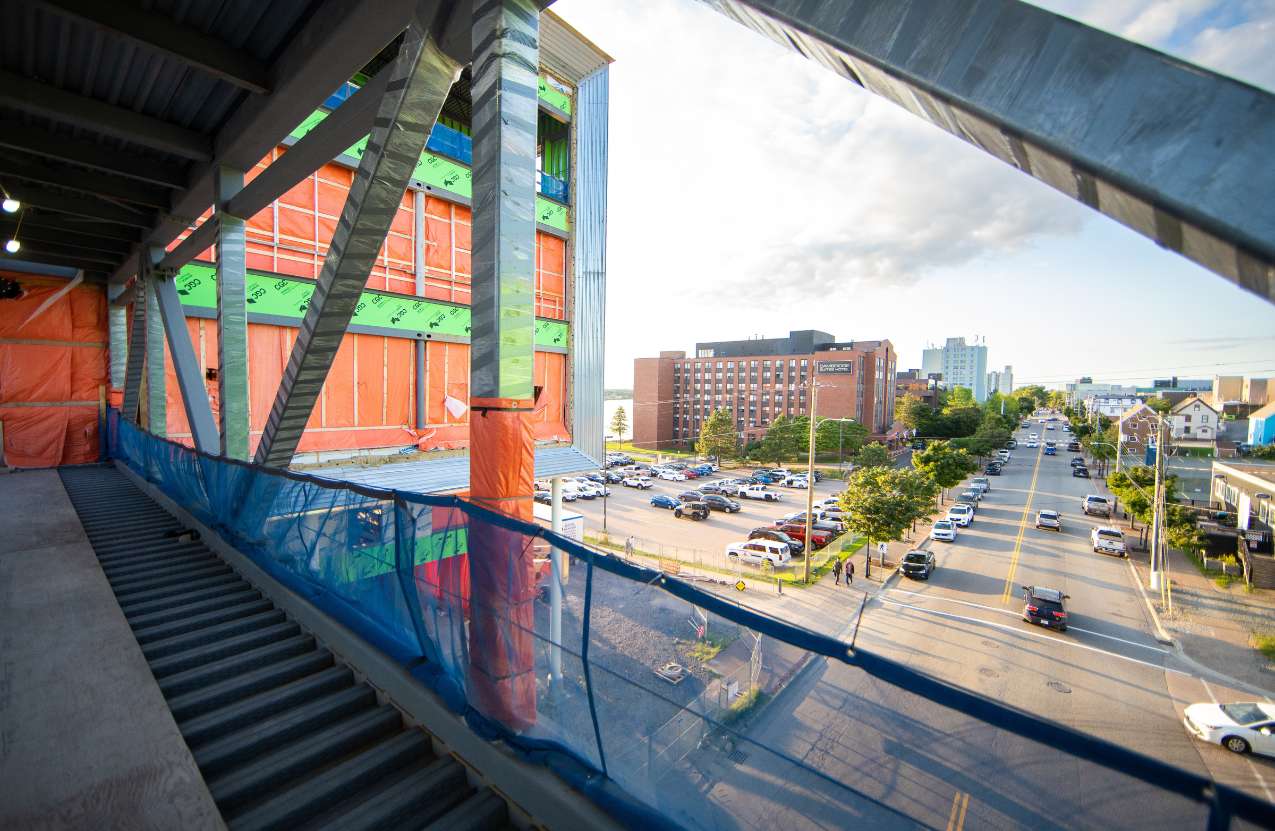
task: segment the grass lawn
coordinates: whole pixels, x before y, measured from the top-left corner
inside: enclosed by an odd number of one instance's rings
[[[1275,661],[1275,635],[1254,633],[1252,637],[1253,646],[1268,660]]]

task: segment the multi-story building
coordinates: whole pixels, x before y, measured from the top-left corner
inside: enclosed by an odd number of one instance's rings
[[[1109,418],[1118,418],[1131,407],[1142,402],[1141,398],[1130,395],[1108,394],[1094,394],[1085,398],[1080,404],[1088,416],[1100,415]]]
[[[721,408],[733,414],[736,437],[743,443],[763,438],[768,425],[779,416],[794,417],[810,414],[811,387],[815,385],[816,417],[853,419],[864,425],[875,438],[885,439],[894,421],[896,356],[889,340],[837,342],[832,334],[813,330],[792,331],[787,338],[755,339],[697,344],[692,358],[681,351],[660,352],[659,357],[634,360],[634,442],[640,447],[665,448],[694,442],[711,413]]]
[[[907,395],[911,395],[931,406],[937,406],[937,380],[924,376],[921,369],[910,369],[896,373],[896,401]]]
[[[1173,440],[1193,440],[1211,442],[1217,438],[1220,426],[1220,410],[1210,406],[1202,396],[1191,396],[1176,404],[1170,412],[1169,421]]]
[[[1275,378],[1253,378],[1249,377],[1244,379],[1241,398],[1245,404],[1255,407],[1260,408],[1275,400]]]
[[[1013,375],[1012,366],[1006,365],[1003,370],[998,371],[994,370],[988,373],[987,378],[987,394],[998,393],[1004,395],[1008,395],[1013,390]]]
[[[1212,391],[1212,406],[1220,411],[1228,404],[1238,404],[1244,402],[1244,376],[1214,376],[1211,387]]]
[[[1145,460],[1148,448],[1156,444],[1157,426],[1161,417],[1145,403],[1138,401],[1119,415],[1118,428],[1119,458],[1126,459],[1133,456],[1132,463],[1137,464]]]
[[[925,374],[942,373],[945,387],[950,389],[956,386],[968,387],[978,402],[985,401],[988,393],[987,346],[982,344],[967,344],[964,337],[946,339],[944,347],[928,348],[923,351],[922,369]]]
[[[1105,383],[1094,383],[1090,377],[1080,377],[1075,382],[1066,384],[1065,389],[1070,407],[1080,405],[1088,398],[1092,396],[1107,396],[1134,397],[1138,393],[1134,387]]]

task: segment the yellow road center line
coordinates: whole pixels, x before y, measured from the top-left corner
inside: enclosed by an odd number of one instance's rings
[[[970,795],[966,792],[962,798],[960,811],[954,831],[962,831],[969,803]]]
[[[949,819],[946,827],[946,831],[961,831],[964,823],[968,806],[970,795],[964,792],[956,791],[953,796],[952,806],[949,813]]]
[[[1008,603],[1013,589],[1015,575],[1027,526],[1028,519],[1038,479],[1040,465],[1044,454],[1039,450],[1020,522],[1020,526],[1016,538],[1003,594],[1003,603]]]

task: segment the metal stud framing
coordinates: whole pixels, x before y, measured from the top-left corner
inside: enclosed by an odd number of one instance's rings
[[[352,185],[314,293],[299,332],[255,457],[258,463],[274,466],[289,465],[409,180],[452,84],[459,75],[459,65],[439,49],[429,32],[432,21],[413,20],[393,65],[366,151]]]
[[[531,400],[533,394],[534,326],[535,157],[538,109],[537,82],[539,12],[530,0],[483,0],[474,8],[473,119],[473,200],[471,398]]]
[[[218,378],[220,409],[220,451],[223,456],[247,460],[249,451],[246,279],[246,241],[244,220],[226,213],[222,206],[243,188],[243,171],[221,167],[214,172],[214,179],[217,232],[216,238],[218,333]]]

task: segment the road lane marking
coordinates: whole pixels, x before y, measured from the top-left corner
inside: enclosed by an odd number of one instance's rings
[[[1246,754],[1244,758],[1253,774],[1261,787],[1268,801],[1275,802],[1275,798],[1251,758]],[[1201,678],[1200,681],[1211,701],[1216,705],[1219,703],[1207,682]]]
[[[946,831],[962,831],[969,802],[969,793],[958,791],[954,793],[952,806],[949,815],[949,819],[946,827]]]
[[[929,599],[958,604],[991,611],[1001,614],[1009,615],[1018,618],[1019,614],[1010,610],[956,599],[899,589],[889,589],[892,591]],[[1168,650],[1107,634],[1074,626],[1069,623],[1067,628],[1073,631],[1108,639],[1167,655],[1172,653]]]
[[[1026,525],[1038,479],[1039,470],[1043,454],[1038,450],[1036,461],[1021,518],[1019,530],[1017,534],[1009,568],[1007,574],[1005,588],[1003,594],[1003,603],[1008,603],[1014,583],[1014,578],[1021,551],[1023,540],[1027,529]]]
[[[982,619],[929,609],[898,601],[891,600],[885,597],[879,597],[880,602],[926,614],[967,622],[1004,630],[1019,635],[1036,638],[1132,662],[1158,671],[1171,672],[1184,677],[1194,677],[1189,673],[1163,665],[1153,663],[1072,640],[1048,636],[1030,629],[1021,628]]]

